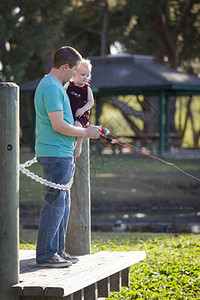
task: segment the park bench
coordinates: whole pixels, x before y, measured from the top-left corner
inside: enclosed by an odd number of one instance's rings
[[[132,146],[139,149],[143,150],[143,147],[150,151],[151,154],[156,155],[157,155],[158,151],[159,137],[159,133],[155,132],[156,133],[148,134],[143,134],[131,136],[127,135],[118,135],[114,140],[118,141],[121,143],[131,147]],[[169,151],[170,153],[174,153],[176,147],[179,150],[182,144],[182,138],[180,134],[181,133],[169,133],[164,135],[165,143],[164,141],[165,150]],[[121,154],[123,149],[121,145],[104,142],[104,147],[107,148],[111,148],[113,156],[117,153]],[[99,143],[98,143],[101,152],[103,149],[103,145]],[[92,145],[93,146],[97,144],[97,142],[95,141],[91,141]]]
[[[96,300],[101,297],[109,297],[111,291],[121,291],[121,286],[129,286],[130,282],[130,266],[146,258],[146,253],[143,251],[117,252],[119,251],[111,252],[103,251],[92,254],[83,255],[79,256],[79,262],[67,268],[40,268],[36,266],[34,250],[20,250],[20,283],[13,285],[12,289],[15,294],[20,296],[20,300],[58,300],[62,299],[69,300]]]

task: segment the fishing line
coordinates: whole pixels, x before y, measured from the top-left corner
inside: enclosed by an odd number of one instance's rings
[[[116,144],[122,147],[127,148],[138,153],[150,158],[161,162],[162,163],[166,164],[175,168],[179,171],[183,173],[183,174],[192,178],[198,181],[200,181],[200,178],[199,178],[188,173],[183,170],[175,165],[176,164],[171,163],[159,158],[152,155],[150,155],[131,145],[131,147],[126,145],[122,143],[120,143],[107,136],[109,134],[109,130],[105,128],[102,128],[102,130],[100,136],[104,139],[112,144]]]

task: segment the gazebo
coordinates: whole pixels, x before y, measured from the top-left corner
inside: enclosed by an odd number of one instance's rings
[[[95,96],[129,95],[134,94],[140,94],[150,96],[150,95],[159,97],[159,154],[162,155],[164,151],[164,135],[169,136],[169,103],[170,99],[169,96],[174,95],[200,95],[200,79],[196,76],[191,74],[180,72],[174,69],[165,66],[155,62],[154,61],[152,56],[123,54],[115,56],[111,55],[100,57],[91,57],[93,67],[91,84]]]
[[[164,134],[169,134],[169,95],[200,95],[200,78],[194,75],[178,71],[155,62],[154,61],[152,56],[125,54],[120,55],[95,56],[90,57],[93,66],[91,86],[95,97],[97,98],[97,106],[100,97],[118,95],[126,95],[137,94],[157,96],[159,97],[159,154],[163,156],[164,148]],[[34,94],[36,88],[41,78],[37,79],[20,85],[21,93],[30,92]]]

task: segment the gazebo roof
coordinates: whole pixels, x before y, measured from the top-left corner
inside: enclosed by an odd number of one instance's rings
[[[113,95],[126,94],[140,92],[146,94],[157,94],[163,91],[169,94],[200,94],[200,78],[191,74],[180,72],[172,68],[167,67],[158,63],[154,62],[152,56],[122,54],[120,55],[94,56],[90,58],[93,66],[92,75],[91,86],[95,95]],[[21,84],[20,88],[22,92],[34,92],[41,78],[40,78]]]
[[[39,83],[42,78],[41,76],[40,78],[38,78],[34,80],[30,81],[20,84],[19,83],[20,89],[23,92],[35,92],[36,89]]]
[[[147,93],[154,93],[163,90],[167,92],[180,93],[185,93],[200,94],[200,78],[191,74],[180,72],[176,70],[154,62],[152,56],[135,55],[127,54],[123,54],[121,55],[109,55],[102,57],[90,57],[93,66],[92,75],[91,86],[96,93],[112,93],[119,94],[120,91],[124,93],[128,91],[139,91]]]

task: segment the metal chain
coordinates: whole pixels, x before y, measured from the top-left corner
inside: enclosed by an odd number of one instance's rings
[[[42,178],[26,169],[26,167],[30,167],[33,164],[37,162],[37,158],[35,157],[31,160],[27,161],[23,164],[20,164],[19,166],[19,170],[24,174],[37,182],[38,182],[46,186],[49,186],[55,189],[63,190],[67,190],[71,188],[73,180],[73,177],[68,184],[64,185],[53,183],[55,182],[47,181],[47,180]]]

